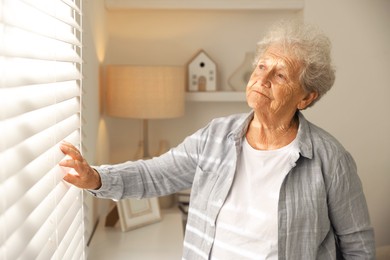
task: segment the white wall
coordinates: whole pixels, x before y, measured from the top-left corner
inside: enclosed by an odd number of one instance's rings
[[[84,62],[83,67],[83,87],[82,100],[83,107],[82,111],[83,125],[83,154],[90,163],[95,164],[99,155],[98,156],[97,150],[99,134],[99,126],[101,111],[102,109],[100,105],[100,72],[106,53],[107,38],[106,25],[106,11],[104,5],[104,0],[83,0],[83,9],[84,13],[83,18],[83,58]]]
[[[378,245],[390,244],[390,204],[387,199],[390,195],[390,99],[390,0],[329,0],[325,1],[317,0],[306,1],[304,15],[305,20],[319,25],[329,36],[333,44],[333,55],[337,70],[336,82],[330,93],[316,106],[306,114],[315,122],[335,135],[353,155],[357,163],[359,174],[362,180]]]
[[[337,69],[337,78],[334,88],[313,108],[305,112],[307,117],[336,136],[352,154],[357,162],[366,195],[378,245],[390,244],[390,203],[386,202],[390,194],[390,158],[389,153],[390,141],[389,98],[390,86],[388,79],[390,64],[390,29],[390,0],[378,0],[306,0],[303,14],[289,12],[231,11],[111,11],[107,13],[108,41],[103,59],[104,64],[184,65],[199,48],[203,48],[219,65],[221,89],[228,89],[227,78],[242,62],[245,52],[253,50],[255,43],[263,34],[268,25],[281,17],[302,16],[304,20],[318,24],[331,38],[334,48],[333,56]],[[132,159],[141,136],[141,125],[139,121],[104,117],[100,124],[103,133],[96,133],[97,112],[96,66],[85,75],[93,78],[87,85],[84,97],[87,123],[84,129],[86,135],[84,139],[87,150],[88,157],[94,160],[95,141],[100,135],[99,143],[96,147],[100,163],[115,162]],[[187,103],[185,117],[176,119],[154,121],[150,122],[151,150],[157,150],[157,142],[161,139],[167,139],[171,145],[176,145],[186,136],[205,124],[213,117],[249,110],[245,103]],[[104,16],[99,9],[92,23],[93,35],[97,34],[105,27]],[[94,38],[95,44],[105,40]],[[106,154],[109,145],[110,159]],[[92,57],[94,64],[97,57]],[[92,62],[87,58],[86,63]]]
[[[161,10],[139,10],[135,11],[110,11],[107,16],[109,37],[106,64],[161,65],[185,65],[199,49],[204,49],[217,64],[219,77],[219,90],[231,90],[227,84],[228,78],[244,60],[244,56],[247,51],[254,51],[255,45],[267,27],[275,21],[283,17],[295,17],[300,15],[294,12],[284,11],[277,12],[251,11],[203,11],[181,10],[177,11]],[[167,139],[172,146],[178,144],[185,137],[204,125],[212,118],[233,113],[249,111],[245,102],[240,103],[187,103],[185,117],[178,119],[151,121],[150,126],[151,151],[156,151],[159,139]],[[141,138],[141,124],[138,120],[108,118],[108,128],[111,146],[111,163],[131,159],[135,152],[138,142]]]
[[[83,67],[83,75],[82,112],[82,149],[84,157],[92,164],[96,164],[102,156],[102,151],[106,151],[109,149],[102,149],[104,144],[105,136],[99,128],[100,116],[100,111],[99,100],[100,96],[99,85],[99,73],[101,65],[105,57],[106,39],[106,35],[105,24],[106,26],[105,15],[104,0],[83,0],[83,9],[84,13],[83,18],[83,51],[82,55],[84,60]],[[99,209],[97,200],[85,192],[84,200],[88,210],[86,211],[89,222],[86,223],[86,228],[89,236],[92,232],[92,229],[99,214],[98,209]]]

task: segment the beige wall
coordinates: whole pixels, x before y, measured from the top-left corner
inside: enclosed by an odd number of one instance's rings
[[[313,108],[305,112],[307,117],[336,136],[355,157],[369,205],[370,212],[376,235],[378,245],[390,244],[390,203],[386,202],[390,194],[390,160],[389,151],[390,143],[389,96],[390,88],[388,79],[390,64],[390,32],[387,27],[390,23],[390,5],[388,0],[348,0],[344,1],[332,0],[325,1],[315,0],[305,1],[305,10],[301,13],[290,12],[238,11],[110,11],[105,14],[100,10],[102,0],[95,4],[90,0],[88,5],[99,6],[98,11],[91,14],[95,17],[89,21],[91,23],[90,40],[84,49],[93,48],[97,50],[96,46],[103,43],[105,51],[103,56],[90,54],[84,62],[95,65],[103,60],[104,64],[184,65],[199,48],[203,48],[218,63],[220,88],[228,91],[227,79],[243,60],[245,52],[253,50],[256,42],[262,35],[269,24],[282,17],[301,17],[305,20],[319,24],[332,40],[334,47],[333,55],[337,70],[337,79],[333,90]],[[97,156],[99,163],[117,162],[132,159],[141,136],[141,124],[138,120],[112,118],[104,116],[99,125],[98,111],[97,66],[85,72],[86,86],[84,116],[86,120],[84,141],[88,157],[93,161]],[[151,152],[156,151],[159,139],[167,139],[172,146],[178,144],[183,138],[204,125],[212,118],[233,113],[249,111],[245,103],[192,103],[187,103],[185,116],[179,119],[157,120],[150,123]],[[107,24],[108,39],[96,37]],[[84,7],[84,11],[91,12]]]

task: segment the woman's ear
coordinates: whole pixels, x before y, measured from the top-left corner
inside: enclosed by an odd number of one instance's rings
[[[303,110],[307,108],[312,102],[318,98],[318,93],[316,92],[310,92],[298,103],[297,107],[299,110]]]

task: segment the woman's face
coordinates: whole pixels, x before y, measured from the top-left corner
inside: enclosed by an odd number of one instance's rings
[[[291,53],[277,46],[270,46],[260,59],[249,80],[246,90],[247,101],[249,106],[256,111],[269,114],[284,115],[288,113],[293,115],[298,108],[304,108],[302,102],[307,95],[300,85],[299,76],[302,66],[298,59]]]

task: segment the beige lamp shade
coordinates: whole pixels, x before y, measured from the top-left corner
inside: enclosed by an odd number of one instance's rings
[[[172,66],[138,66],[116,65],[111,65],[107,67],[107,87],[106,104],[107,114],[111,116],[130,118],[148,119],[171,118],[182,116],[184,114],[185,96],[185,71],[184,67]]]

